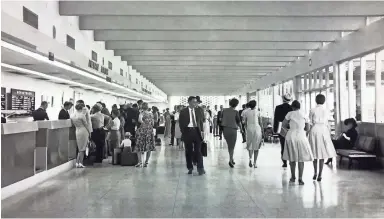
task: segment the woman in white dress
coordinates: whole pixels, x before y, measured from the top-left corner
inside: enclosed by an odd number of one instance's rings
[[[245,125],[246,129],[246,135],[247,149],[249,153],[249,167],[252,167],[257,168],[256,162],[257,162],[258,153],[261,146],[262,140],[262,129],[260,125],[261,123],[262,125],[260,115],[256,108],[257,103],[254,99],[248,103],[250,109],[246,111],[243,115]],[[254,160],[252,165],[252,156]]]
[[[300,112],[300,104],[296,99],[292,104],[293,111],[289,112],[286,116],[283,122],[282,127],[289,129],[286,135],[285,140],[285,148],[283,154],[283,160],[288,160],[290,163],[291,173],[291,177],[290,182],[295,182],[296,179],[295,174],[296,166],[296,162],[298,162],[299,176],[299,184],[304,185],[302,178],[304,167],[304,162],[313,161],[313,157],[310,146],[309,142],[306,136],[306,132],[309,126],[302,112]]]
[[[204,104],[202,107],[204,111],[204,118],[205,118],[203,126],[204,132],[203,130],[204,134],[204,140],[207,141],[208,137],[209,139],[210,133],[210,120],[211,120],[209,112],[208,112],[206,107]]]
[[[314,169],[314,175],[313,180],[321,181],[322,177],[322,172],[324,163],[324,159],[336,157],[336,152],[333,145],[329,129],[328,122],[329,114],[326,108],[323,104],[325,103],[325,96],[319,93],[316,98],[317,107],[312,109],[309,116],[310,122],[312,126],[308,138],[310,143],[314,158],[314,163],[313,161]],[[319,160],[319,171],[317,176],[317,164]]]

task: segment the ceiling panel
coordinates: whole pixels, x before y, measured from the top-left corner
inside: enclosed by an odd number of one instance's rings
[[[169,95],[225,95],[267,75],[274,73],[279,74],[279,71],[315,51],[323,48],[324,43],[333,43],[340,40],[343,32],[355,32],[365,26],[367,16],[384,16],[384,2],[374,1],[299,1],[184,1],[60,1],[59,8],[60,14],[66,16],[79,16],[80,29],[94,31],[94,40],[104,41],[107,49],[113,51],[137,71]]]

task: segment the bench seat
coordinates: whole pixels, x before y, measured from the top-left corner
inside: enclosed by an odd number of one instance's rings
[[[352,161],[355,160],[359,161],[361,159],[368,160],[374,160],[378,157],[374,154],[375,144],[375,140],[373,137],[363,136],[359,136],[359,138],[357,142],[356,143],[356,148],[352,149],[336,149],[337,155],[341,156],[340,157],[340,163],[341,165],[342,158],[348,158],[349,160],[349,168],[353,167],[352,166]]]

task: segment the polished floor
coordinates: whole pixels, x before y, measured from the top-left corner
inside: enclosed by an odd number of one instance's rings
[[[74,169],[23,193],[2,201],[2,217],[41,217],[61,218],[70,217],[160,217],[164,218],[209,217],[323,217],[379,217],[384,218],[384,175],[382,171],[336,169],[328,166],[324,169],[323,182],[312,182],[312,163],[306,163],[304,177],[305,185],[289,184],[289,170],[281,167],[279,145],[266,144],[260,152],[257,169],[248,168],[248,153],[238,139],[235,155],[236,166],[233,170],[228,167],[226,144],[217,139],[211,139],[209,154],[205,159],[206,175],[202,176],[186,174],[186,170],[183,151],[179,151],[176,147],[162,146],[154,153],[148,168],[142,168],[112,166],[106,163],[101,166],[83,169]]]

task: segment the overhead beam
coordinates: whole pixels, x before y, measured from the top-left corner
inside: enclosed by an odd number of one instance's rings
[[[124,61],[241,61],[250,62],[265,61],[288,62],[293,61],[297,59],[297,57],[274,57],[252,56],[123,56],[120,58]]]
[[[376,1],[372,1],[346,2],[342,1],[338,2],[314,1],[300,1],[294,2],[290,1],[268,2],[257,1],[253,2],[249,1],[228,1],[224,2],[216,1],[207,2],[199,1],[188,2],[170,1],[115,1],[112,3],[109,1],[59,1],[59,11],[60,15],[74,16],[87,15],[139,15],[156,16],[160,15],[175,16],[229,16],[284,16],[369,16],[379,16],[384,14],[384,2]]]
[[[287,65],[287,62],[233,62],[211,61],[180,61],[132,61],[127,64],[134,66],[132,67],[145,66],[262,66],[273,67],[271,66],[283,67]]]
[[[182,16],[153,16],[149,17],[137,16],[100,16],[84,16],[80,17],[79,26],[80,30],[176,30],[180,31],[185,30],[266,30],[268,31],[273,30],[284,31],[288,30],[293,31],[353,31],[365,25],[365,17],[307,17],[303,19],[302,17],[248,17],[244,16],[202,17],[192,16],[188,17]]]
[[[114,40],[137,41],[187,41],[191,42],[195,41],[199,42],[204,41],[233,41],[238,42],[243,41],[248,42],[263,41],[276,42],[274,41],[283,42],[330,42],[340,37],[340,33],[334,32],[312,31],[313,32],[303,31],[283,31],[285,32],[277,31],[224,31],[225,30],[219,31],[155,31],[111,30],[95,30],[94,37],[96,41],[109,41]]]
[[[265,77],[249,86],[243,88],[242,91],[248,92],[267,87],[272,84],[292,78],[298,75],[306,73],[326,66],[336,62],[361,56],[376,50],[384,49],[384,20],[382,19],[356,32],[345,37],[341,40],[335,43],[328,45],[326,49],[317,51],[311,54],[311,56],[304,58],[288,67],[281,70],[275,73]],[[308,65],[310,58],[312,65]]]
[[[202,66],[163,66],[159,67],[147,66],[141,66],[138,68],[134,68],[139,72],[144,72],[148,70],[150,71],[153,70],[160,70],[158,71],[165,70],[192,70],[242,70],[246,71],[247,70],[251,71],[256,70],[277,70],[280,68],[276,67],[259,67],[239,66],[226,66],[228,67],[220,66],[208,66],[210,67]]]
[[[277,56],[275,57],[284,56],[294,56],[292,57],[304,56],[308,54],[308,51],[286,50],[115,50],[115,56],[124,56],[129,55],[133,56],[135,55],[144,56],[142,55],[152,56],[156,55],[163,56],[175,55],[184,56],[198,56],[207,55],[218,56],[222,55],[226,56],[230,55],[231,56],[235,55],[246,56]]]
[[[154,42],[142,41],[138,42],[130,41],[107,41],[105,44],[106,49],[110,50],[121,49],[119,50],[126,49],[131,50],[129,49],[162,50],[168,50],[166,49],[176,50],[215,49],[217,50],[230,49],[248,50],[252,49],[263,50],[314,50],[320,48],[322,44],[314,42],[192,42],[188,43],[180,42]]]

